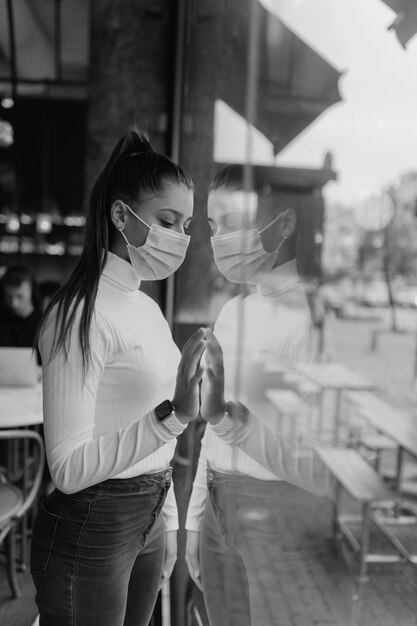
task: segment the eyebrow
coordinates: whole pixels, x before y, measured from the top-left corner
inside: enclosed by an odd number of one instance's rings
[[[164,207],[159,210],[161,211],[169,211],[175,214],[181,216],[185,214],[173,208],[168,207]]]

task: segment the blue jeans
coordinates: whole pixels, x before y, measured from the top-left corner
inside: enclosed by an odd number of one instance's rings
[[[36,590],[36,601],[40,614],[40,626],[147,626],[151,618],[162,576],[165,544],[164,520],[160,513],[170,486],[172,470],[170,468],[162,472],[125,479],[111,479],[70,495],[54,490],[42,503],[33,528],[31,556],[31,571]]]

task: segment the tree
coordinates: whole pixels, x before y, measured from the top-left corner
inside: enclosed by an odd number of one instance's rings
[[[394,189],[388,191],[393,205],[393,214],[392,218],[385,227],[379,231],[365,234],[359,253],[362,272],[371,276],[378,272],[382,272],[387,288],[388,299],[391,312],[391,330],[398,333],[394,285],[396,279],[400,277],[407,280],[417,280],[417,218],[412,212],[404,209],[399,205]]]

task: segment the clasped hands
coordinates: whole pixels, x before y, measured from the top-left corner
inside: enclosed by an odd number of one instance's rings
[[[214,425],[222,419],[225,411],[224,386],[224,370],[222,348],[211,330],[207,328],[199,328],[186,343],[183,349],[181,360],[178,370],[175,393],[172,401],[176,411],[177,418],[184,424],[191,422],[200,414],[208,422]]]

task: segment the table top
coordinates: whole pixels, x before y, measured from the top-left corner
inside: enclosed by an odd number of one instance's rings
[[[304,403],[301,399],[294,391],[282,389],[283,390],[271,389],[267,389],[265,393],[266,396],[275,407],[281,412],[285,414],[297,414],[305,409],[306,407]]]
[[[377,385],[371,381],[353,371],[347,367],[337,362],[329,363],[312,363],[301,370],[304,377],[314,382],[324,389],[347,390],[370,390],[375,389]]]
[[[395,441],[405,450],[415,457],[417,457],[417,415],[408,410],[393,406],[388,403],[374,394],[365,392],[358,394],[350,394],[349,398],[355,405],[358,412],[375,428]]]
[[[12,387],[0,386],[0,428],[11,428],[37,425],[43,423],[42,392],[42,384],[31,387]]]

